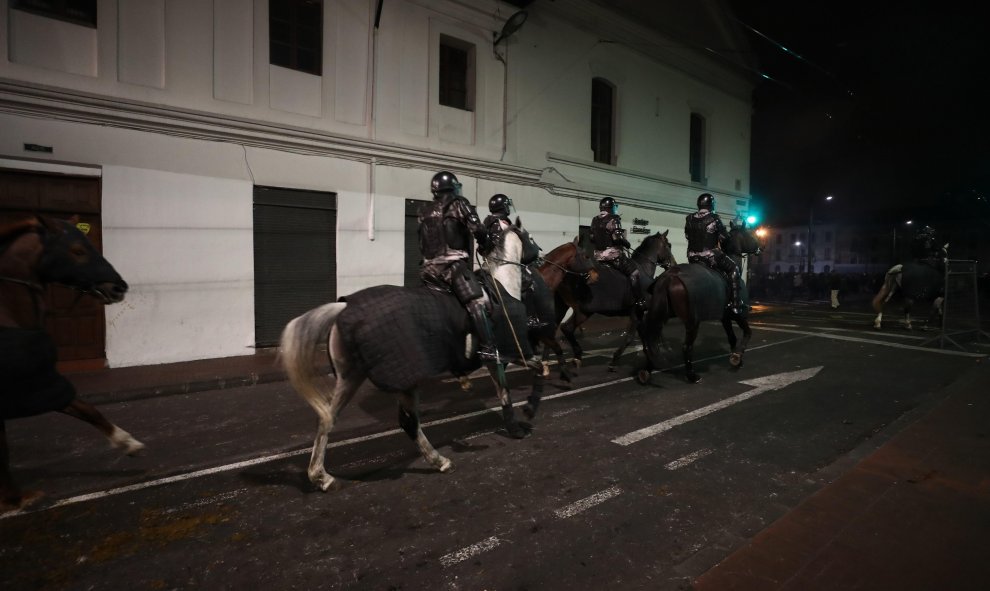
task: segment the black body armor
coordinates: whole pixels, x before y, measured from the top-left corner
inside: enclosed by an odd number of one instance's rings
[[[685,233],[688,243],[688,253],[701,253],[718,248],[720,240],[728,238],[728,234],[720,218],[716,213],[709,211],[700,211],[686,216]]]
[[[592,219],[590,228],[592,241],[596,250],[601,251],[613,246],[621,246],[626,248],[630,248],[630,244],[625,237],[625,232],[621,226],[621,218],[617,214],[607,213],[597,215]]]
[[[488,245],[487,233],[473,206],[465,198],[446,193],[422,209],[419,215],[419,238],[420,248],[423,258],[427,260],[447,255],[453,250],[462,251],[470,255],[474,237],[483,245]]]

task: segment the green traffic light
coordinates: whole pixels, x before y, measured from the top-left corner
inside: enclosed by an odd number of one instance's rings
[[[756,215],[751,215],[746,218],[746,222],[748,226],[753,226],[757,223],[758,219]]]

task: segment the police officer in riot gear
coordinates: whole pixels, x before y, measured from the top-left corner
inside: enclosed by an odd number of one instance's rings
[[[510,218],[513,204],[510,198],[503,194],[494,194],[489,201],[489,214],[484,221],[484,225],[487,229],[490,242],[493,245],[501,241],[504,233],[513,227]],[[521,290],[524,301],[534,290],[532,270],[527,263],[533,262],[523,260],[521,267]],[[530,318],[530,326],[534,326],[539,324],[538,320]],[[524,235],[535,245],[528,233]]]
[[[740,274],[738,266],[732,258],[723,253],[719,245],[720,241],[729,237],[728,232],[720,218],[715,212],[715,200],[712,194],[704,193],[697,198],[697,211],[686,216],[685,233],[688,243],[687,255],[690,262],[704,264],[713,269],[720,270],[728,279],[731,290],[730,313],[737,314],[743,309],[740,299]]]
[[[479,355],[484,360],[497,360],[498,356],[492,325],[485,308],[482,287],[474,275],[471,260],[471,251],[475,238],[482,249],[488,248],[489,242],[488,234],[475,209],[460,193],[461,185],[453,173],[442,171],[434,175],[431,182],[432,202],[421,210],[419,216],[419,243],[423,259],[421,273],[424,283],[429,286],[451,291],[469,313],[481,345]]]
[[[593,243],[595,259],[619,271],[628,277],[632,289],[633,305],[639,312],[645,308],[645,296],[641,282],[639,270],[635,263],[627,254],[625,250],[631,247],[621,226],[621,219],[618,213],[618,205],[612,197],[605,197],[600,200],[599,206],[600,212],[592,219],[590,227],[591,239]]]

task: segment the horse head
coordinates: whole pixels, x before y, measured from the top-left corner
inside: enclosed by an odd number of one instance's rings
[[[519,236],[522,242],[522,250],[520,260],[522,264],[528,265],[538,259],[541,249],[529,233],[524,229],[519,217],[517,215],[514,225]]]
[[[544,262],[539,269],[549,283],[548,274],[555,272],[561,272],[565,274],[584,275],[586,283],[590,284],[598,281],[598,273],[593,262],[586,257],[580,243],[579,237],[575,237],[573,241],[556,247],[543,257]]]
[[[723,249],[725,253],[731,256],[737,255],[760,254],[761,248],[759,241],[744,223],[737,223],[734,219],[730,223],[729,239],[722,244]]]
[[[667,268],[676,264],[668,237],[669,229],[662,233],[658,232],[647,237],[643,241],[634,251],[633,257],[652,264]]]
[[[106,303],[114,303],[122,301],[128,288],[127,284],[113,267],[95,248],[91,241],[77,227],[75,221],[58,220],[38,215],[36,228],[42,239],[42,250],[38,262],[37,270],[38,276],[43,283],[58,283],[97,296]]]

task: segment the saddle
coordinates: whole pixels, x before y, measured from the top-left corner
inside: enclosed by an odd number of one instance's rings
[[[690,263],[677,265],[665,272],[676,274],[684,284],[692,298],[692,306],[699,307],[697,311],[700,317],[719,318],[724,311],[727,303],[731,301],[731,290],[728,278],[721,271],[713,269],[704,263]],[[748,291],[744,281],[740,280],[739,284],[740,300],[744,307],[748,305]],[[706,292],[711,293],[721,293],[723,299],[711,297],[707,298],[698,297]]]

